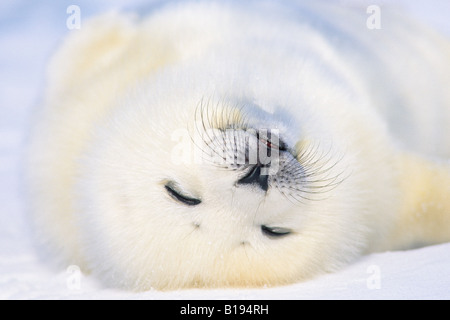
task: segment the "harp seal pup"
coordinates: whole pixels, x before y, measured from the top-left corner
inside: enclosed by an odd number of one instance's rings
[[[366,253],[411,248],[450,240],[450,151],[449,42],[443,37],[383,7],[381,30],[366,28],[366,7],[339,7],[317,1],[313,4],[263,2],[244,4],[202,2],[174,4],[159,8],[143,19],[127,13],[108,13],[83,24],[81,30],[72,31],[50,62],[44,99],[35,115],[27,161],[31,214],[42,249],[64,265],[75,264],[102,280],[105,285],[136,290],[159,289],[274,286],[293,283],[341,268]]]

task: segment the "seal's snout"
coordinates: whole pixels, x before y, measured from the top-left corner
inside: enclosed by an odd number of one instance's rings
[[[245,176],[241,178],[237,181],[237,185],[242,185],[249,184],[254,185],[260,188],[264,191],[266,192],[268,189],[268,174],[264,170],[266,167],[260,164],[256,164],[258,165],[253,166]]]

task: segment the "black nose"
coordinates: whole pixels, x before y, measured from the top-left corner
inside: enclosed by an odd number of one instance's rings
[[[261,188],[262,190],[267,191],[268,189],[268,174],[262,174],[261,171],[262,166],[260,165],[256,165],[248,172],[249,173],[237,181],[237,184],[252,184],[257,186]]]

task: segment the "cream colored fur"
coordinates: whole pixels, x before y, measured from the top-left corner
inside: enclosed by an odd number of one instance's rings
[[[133,289],[280,285],[308,279],[321,273],[334,271],[364,254],[376,251],[409,248],[419,245],[450,241],[450,165],[447,160],[450,154],[450,46],[448,41],[428,30],[388,11],[383,11],[383,29],[367,30],[365,8],[352,9],[300,3],[286,6],[260,2],[257,6],[197,3],[170,6],[141,19],[125,14],[111,13],[84,23],[81,30],[71,32],[53,59],[48,71],[48,85],[44,100],[37,113],[27,160],[27,174],[30,187],[30,207],[38,238],[63,265],[76,264],[101,278],[105,284]],[[220,169],[210,163],[174,162],[174,151],[181,147],[196,153],[203,152],[190,140],[175,133],[194,127],[200,101],[219,110],[230,107],[260,126],[279,129],[286,142],[300,154],[307,149],[318,162],[328,160],[327,170],[319,179],[338,177],[339,184],[310,201],[290,201],[274,188],[265,195],[248,188],[235,187],[238,173]],[[174,179],[191,196],[200,197],[203,203],[193,208],[178,203],[167,194],[163,184]],[[272,225],[293,229],[293,234],[274,240],[261,233],[260,225]],[[310,16],[316,16],[322,24],[311,24]],[[223,113],[217,112],[214,117],[218,124]]]

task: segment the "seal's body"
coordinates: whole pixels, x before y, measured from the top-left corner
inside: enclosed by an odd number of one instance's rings
[[[163,289],[193,287],[250,286],[287,284],[337,269],[365,253],[389,249],[399,249],[450,240],[450,165],[433,157],[450,155],[449,42],[426,29],[384,11],[382,30],[369,30],[365,8],[344,8],[315,5],[261,3],[251,6],[210,3],[195,3],[168,6],[142,20],[127,15],[109,14],[91,21],[69,36],[50,64],[48,87],[33,130],[28,159],[31,209],[39,238],[67,264],[76,264],[100,277],[106,284],[142,290],[152,287]]]

